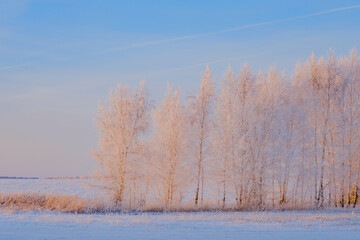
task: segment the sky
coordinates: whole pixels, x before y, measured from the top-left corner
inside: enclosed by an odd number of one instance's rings
[[[78,176],[91,175],[97,165],[90,152],[96,148],[98,137],[94,119],[97,115],[97,103],[106,101],[110,89],[122,84],[134,87],[144,80],[153,100],[158,105],[166,91],[167,82],[180,90],[184,97],[196,93],[200,83],[200,74],[208,63],[218,83],[229,64],[237,73],[243,64],[248,63],[254,71],[265,71],[274,66],[290,75],[293,73],[296,63],[304,61],[314,52],[316,56],[325,55],[331,47],[338,56],[347,55],[353,47],[360,48],[360,1],[334,0],[290,1],[286,0],[232,1],[165,1],[43,0],[0,0],[0,176]]]

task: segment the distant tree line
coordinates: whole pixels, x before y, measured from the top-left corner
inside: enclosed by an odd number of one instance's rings
[[[246,64],[236,74],[230,67],[225,71],[218,89],[209,67],[201,76],[201,84],[197,95],[188,97],[184,103],[181,99],[180,92],[169,87],[161,105],[154,106],[142,82],[137,89],[121,85],[111,91],[105,106],[100,103],[97,121],[99,132],[98,149],[94,151],[95,158],[100,163],[99,174],[115,203],[123,208],[143,208],[153,205],[163,209],[171,209],[181,206],[250,209],[267,209],[283,207],[324,207],[328,206],[345,207],[356,206],[359,202],[360,172],[360,59],[353,49],[349,57],[336,57],[331,49],[326,57],[316,58],[313,53],[306,62],[297,64],[294,75],[288,76],[272,68],[267,72],[254,73]]]
[[[6,176],[0,176],[0,179],[40,179],[37,177],[20,177]]]

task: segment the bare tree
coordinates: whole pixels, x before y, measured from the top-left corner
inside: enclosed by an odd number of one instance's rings
[[[134,185],[137,178],[135,174],[130,175],[130,171],[139,160],[139,156],[143,147],[141,143],[142,138],[149,128],[150,124],[150,112],[151,106],[144,88],[144,82],[142,82],[139,88],[133,90],[126,86],[119,85],[116,89],[111,91],[106,108],[101,104],[99,104],[99,116],[96,120],[99,131],[99,137],[98,150],[93,152],[96,160],[99,162],[101,169],[100,173],[102,178],[106,183],[105,187],[110,191],[117,205],[123,205],[126,189],[130,189],[130,180]],[[132,190],[136,191],[136,187]]]
[[[337,58],[331,50],[326,58],[315,58],[314,54],[304,63],[298,63],[294,77],[290,78],[272,68],[267,72],[254,74],[246,64],[242,67],[239,74],[235,74],[229,66],[220,83],[220,91],[216,93],[215,84],[208,67],[202,77],[200,90],[196,96],[189,98],[188,105],[182,103],[179,91],[173,91],[170,86],[162,104],[153,111],[154,130],[150,139],[144,137],[150,125],[150,112],[151,106],[142,83],[139,89],[132,90],[128,87],[120,86],[111,93],[106,108],[100,104],[99,109],[100,115],[97,121],[100,137],[98,150],[93,153],[101,166],[101,175],[117,204],[125,208],[124,202],[128,203],[129,208],[146,207],[146,202],[164,202],[161,208],[176,209],[186,199],[196,206],[204,202],[211,203],[211,196],[218,195],[218,206],[223,209],[232,207],[240,209],[251,208],[309,206],[314,207],[339,206],[346,207],[359,205],[360,177],[360,61],[354,49],[348,57]]]
[[[162,187],[160,190],[160,194],[163,198],[166,208],[171,208],[172,205],[175,199],[179,196],[179,202],[181,199],[181,190],[185,185],[189,169],[186,169],[187,164],[186,163],[188,155],[188,133],[189,127],[188,120],[188,116],[182,103],[180,97],[180,90],[173,92],[171,86],[168,86],[168,92],[163,101],[162,105],[157,107],[153,113],[154,124],[155,130],[152,139],[153,154],[154,154],[152,162],[157,176]]]
[[[200,191],[200,203],[204,202],[203,201],[204,189],[204,162],[208,155],[210,124],[211,126],[212,118],[213,104],[215,96],[215,82],[211,76],[210,68],[207,65],[205,73],[202,76],[202,80],[200,88],[200,91],[196,97],[190,102],[191,116],[190,116],[192,128],[192,139],[194,143],[194,155],[197,159],[197,163],[196,184],[195,197],[194,201],[196,206],[198,204],[199,196]]]
[[[227,180],[229,179],[230,175],[229,169],[234,169],[236,148],[235,134],[237,117],[236,119],[237,104],[236,103],[238,99],[236,93],[236,81],[232,69],[229,67],[221,83],[221,91],[216,103],[215,110],[215,119],[213,135],[211,140],[214,151],[213,159],[215,160],[214,166],[216,166],[216,170],[215,173],[219,180],[222,190],[222,207],[225,208],[227,187]]]
[[[242,67],[237,80],[237,85],[238,109],[238,116],[239,120],[236,127],[236,130],[239,137],[237,151],[238,155],[236,161],[236,168],[234,169],[236,185],[236,202],[238,206],[242,205],[247,204],[246,199],[247,199],[248,187],[247,177],[249,157],[249,133],[251,122],[251,113],[253,105],[253,101],[255,100],[255,78],[249,66],[246,64]]]

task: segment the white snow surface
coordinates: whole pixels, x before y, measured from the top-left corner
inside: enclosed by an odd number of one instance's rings
[[[88,197],[88,198],[100,196],[106,196],[105,192],[102,187],[98,187],[99,183],[95,180],[89,179],[0,179],[0,192],[12,193],[25,192],[55,193],[68,194],[73,195],[77,195],[81,197]]]
[[[353,240],[360,239],[360,209],[327,209],[319,211],[232,212],[164,213],[129,213],[107,214],[62,214],[51,212],[32,212],[28,213],[12,212],[0,212],[0,240],[23,239],[136,239],[249,239],[260,239],[264,240],[271,239],[292,239],[296,240],[311,239],[349,239]],[[101,191],[90,187],[92,180],[57,179],[23,180],[8,180],[0,179],[0,192],[23,192],[30,191],[34,192],[75,194],[85,197],[99,196]]]
[[[297,211],[275,212],[228,212],[222,213],[216,212],[188,213],[134,213],[112,214],[61,214],[45,212],[37,213],[0,213],[0,239],[124,239],[263,239],[302,239],[360,239],[360,210],[324,210],[322,211]]]

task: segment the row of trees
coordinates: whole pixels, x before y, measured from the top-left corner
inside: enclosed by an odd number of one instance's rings
[[[102,179],[117,205],[130,208],[155,206],[167,209],[176,208],[180,206],[228,208],[259,208],[290,207],[357,206],[360,180],[360,60],[354,49],[348,57],[336,57],[331,49],[326,58],[311,56],[307,62],[298,64],[294,75],[290,77],[272,68],[266,73],[255,73],[245,64],[237,75],[229,66],[222,79],[218,90],[208,66],[202,76],[200,88],[196,96],[188,97],[185,103],[181,100],[180,91],[169,87],[161,105],[154,107],[142,83],[135,89],[120,85],[111,93],[106,107],[99,105],[100,115],[97,119],[100,137],[98,150],[93,152],[100,165]]]

